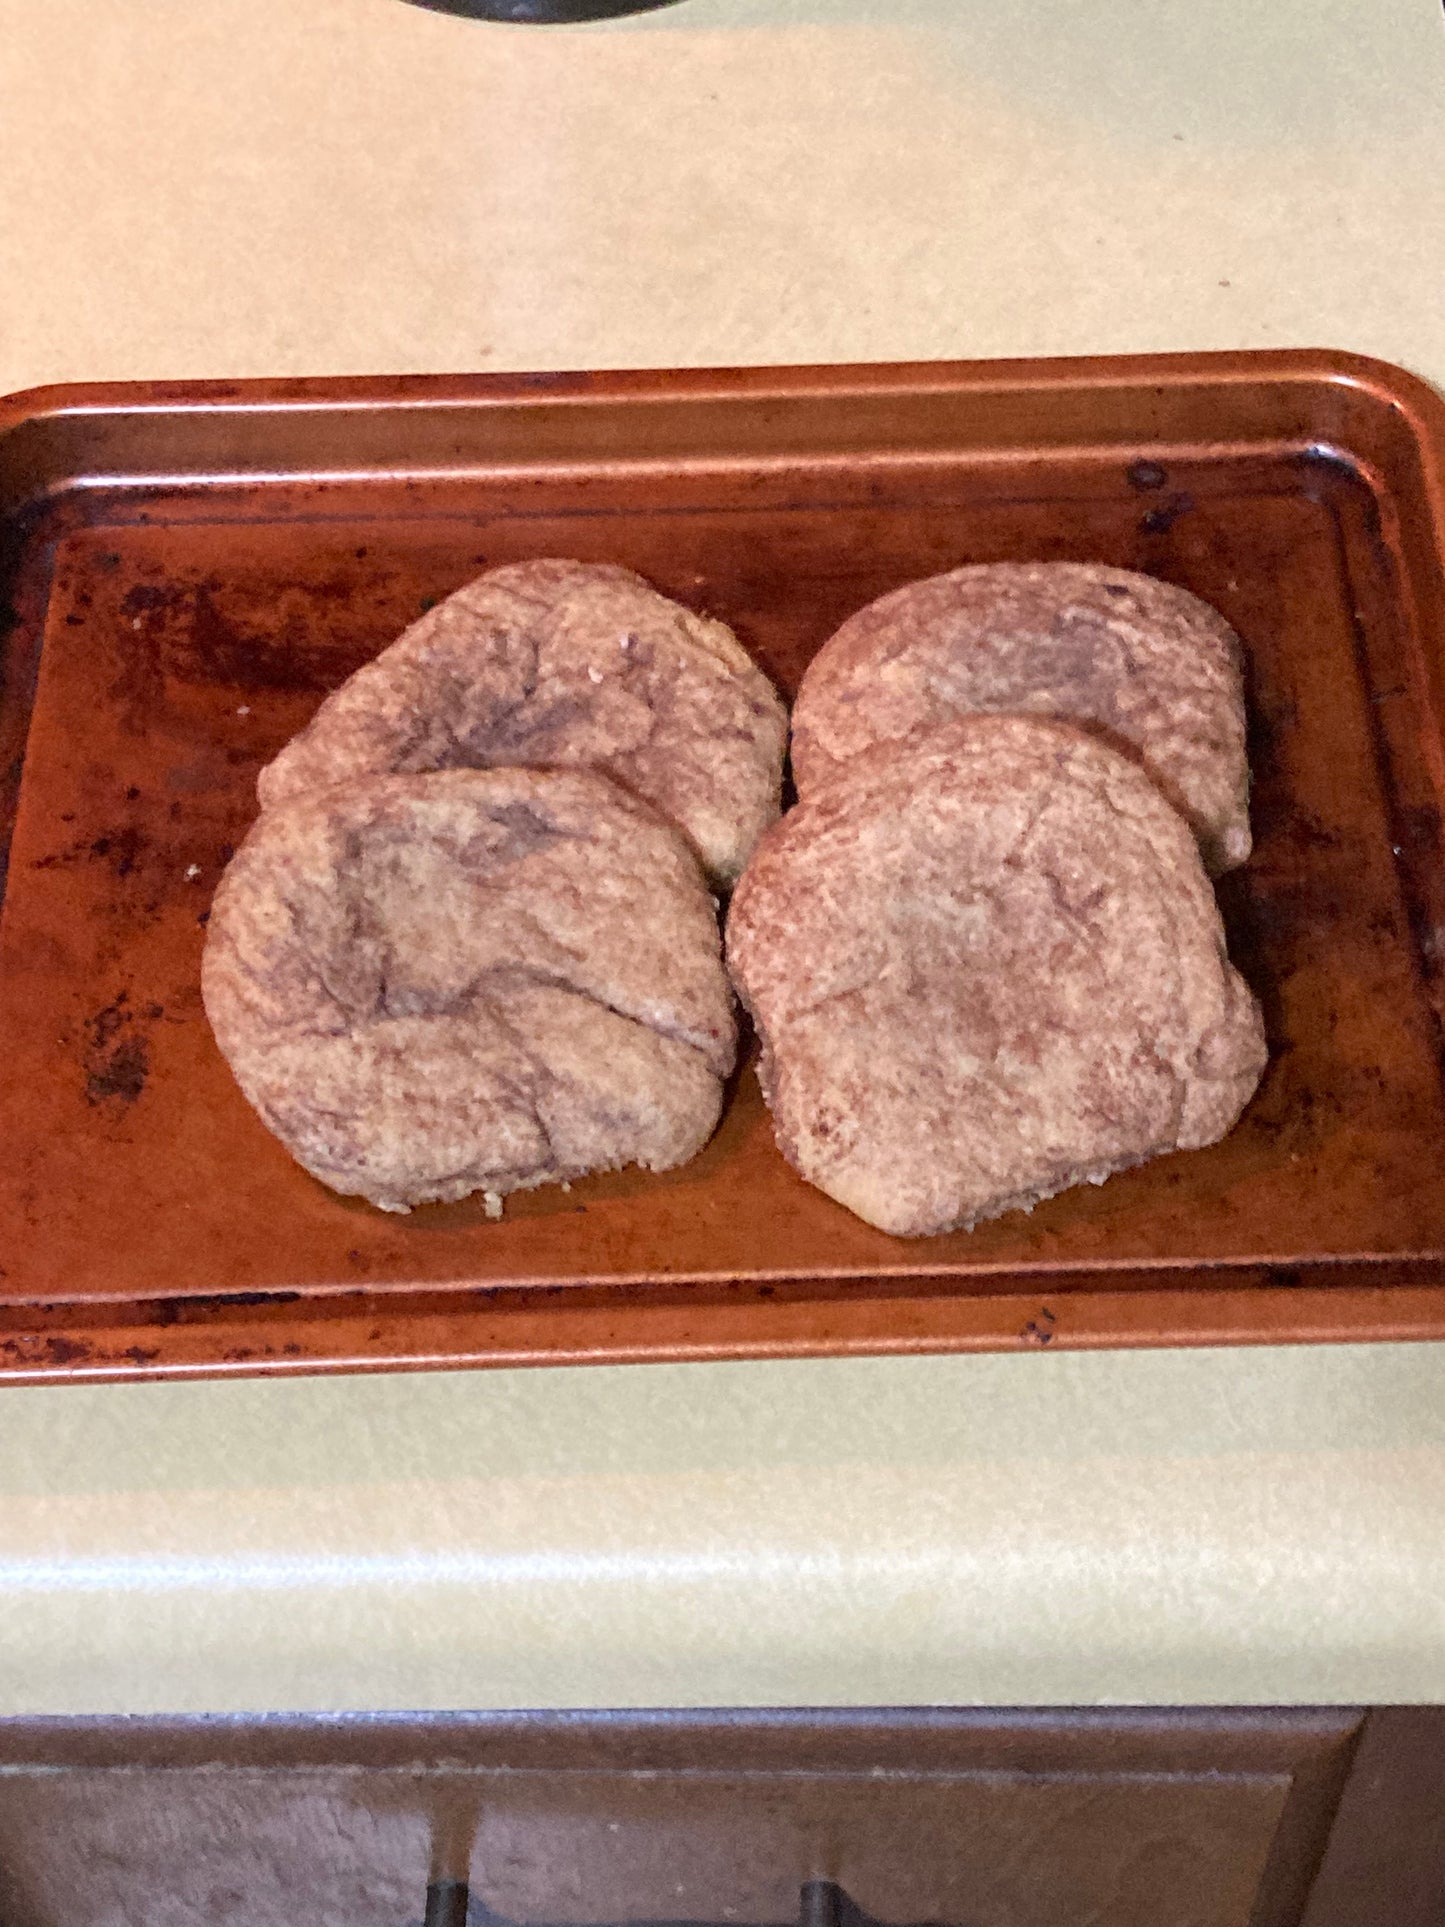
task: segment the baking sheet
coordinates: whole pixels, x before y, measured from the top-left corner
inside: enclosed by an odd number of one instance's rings
[[[1342,356],[1234,355],[1081,362],[57,390],[11,401],[0,416],[0,477],[12,617],[0,729],[14,817],[1,941],[0,1371],[22,1377],[1034,1345],[1422,1335],[1445,1328],[1445,1123],[1436,1004],[1441,772],[1442,404],[1408,375]],[[1266,1005],[1272,1065],[1244,1120],[1220,1146],[1161,1160],[966,1233],[903,1243],[865,1226],[787,1171],[745,1063],[715,1142],[680,1172],[621,1172],[516,1198],[492,1225],[479,1201],[391,1218],[330,1194],[291,1162],[246,1106],[208,1035],[197,987],[208,895],[254,812],[254,775],[333,687],[431,602],[488,565],[542,553],[619,561],[733,626],[786,692],[841,617],[900,582],[968,561],[1031,557],[1105,560],[1179,581],[1219,607],[1245,638],[1249,661],[1256,855],[1220,888],[1234,954]]]

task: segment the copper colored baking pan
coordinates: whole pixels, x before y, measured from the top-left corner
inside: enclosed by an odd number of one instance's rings
[[[1445,1334],[1445,1108],[1439,1019],[1445,916],[1440,817],[1445,774],[1445,404],[1417,380],[1379,363],[1320,352],[1029,363],[54,389],[0,403],[0,514],[8,626],[0,758],[9,867],[0,933],[0,1372],[14,1379],[1009,1347],[1420,1337]],[[208,1035],[197,976],[210,891],[254,812],[254,775],[331,688],[429,604],[490,563],[555,553],[620,561],[734,626],[785,691],[838,620],[883,590],[965,561],[1027,557],[1104,559],[1182,582],[1222,609],[1248,644],[1256,856],[1220,889],[1234,954],[1264,1002],[1273,1054],[1263,1086],[1237,1129],[1216,1148],[1165,1159],[966,1233],[907,1243],[873,1231],[794,1177],[777,1154],[751,1070],[741,1072],[716,1141],[689,1167],[660,1177],[631,1171],[517,1198],[494,1225],[477,1202],[394,1218],[329,1194],[292,1163],[247,1108]]]

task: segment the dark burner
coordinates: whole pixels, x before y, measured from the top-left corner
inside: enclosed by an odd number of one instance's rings
[[[585,22],[655,10],[676,0],[410,0],[411,4],[458,16],[513,23],[556,24]]]

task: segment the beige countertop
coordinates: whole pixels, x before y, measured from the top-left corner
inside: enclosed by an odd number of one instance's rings
[[[1445,384],[1445,18],[1427,0],[691,0],[658,14],[584,30],[486,27],[385,0],[0,0],[0,391],[52,380],[759,362],[1320,344],[1383,355]],[[0,1401],[0,1712],[552,1705],[1418,1699],[1445,1695],[1445,1350],[1398,1347],[732,1365],[4,1392]]]

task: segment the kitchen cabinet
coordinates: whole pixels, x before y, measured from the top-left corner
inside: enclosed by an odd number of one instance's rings
[[[1196,1710],[875,1711],[14,1722],[0,1725],[0,1917],[8,1927],[123,1927],[200,1920],[255,1927],[288,1921],[371,1927],[464,1918],[477,1927],[602,1927],[629,1922],[785,1927],[1345,1927],[1424,1927],[1445,1917],[1445,1708]]]

